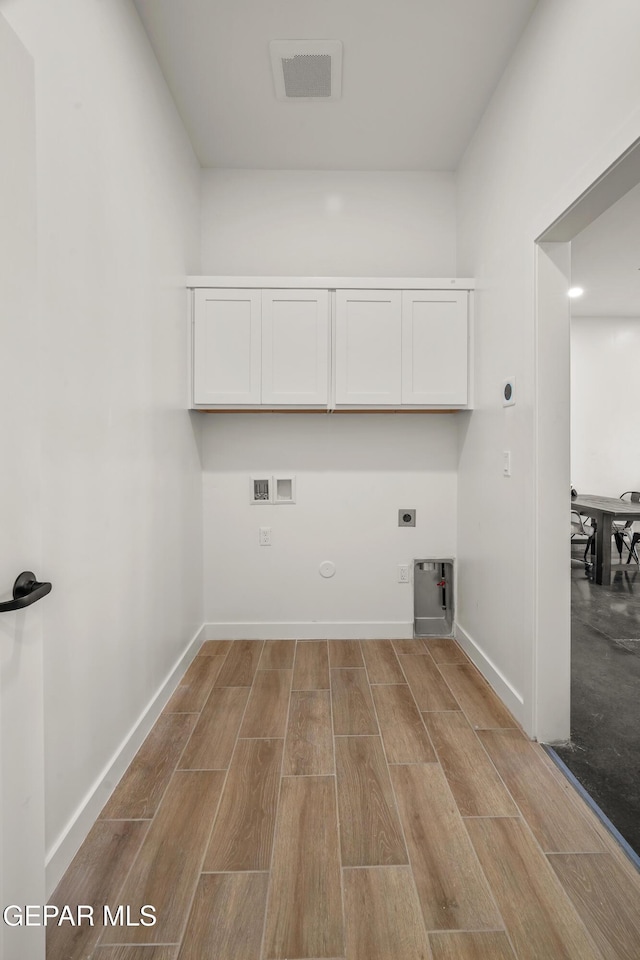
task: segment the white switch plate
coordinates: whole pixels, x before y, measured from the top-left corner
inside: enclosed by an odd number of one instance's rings
[[[271,527],[259,527],[259,545],[264,546],[271,545]]]
[[[503,451],[503,477],[511,477],[511,451]]]

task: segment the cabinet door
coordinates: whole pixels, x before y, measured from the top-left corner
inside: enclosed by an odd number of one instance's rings
[[[405,291],[403,295],[402,318],[402,404],[464,406],[467,402],[468,359],[467,292],[450,291]]]
[[[264,290],[262,295],[262,404],[326,405],[328,398],[329,310],[328,290]]]
[[[194,372],[194,404],[219,405],[259,404],[261,399],[261,291],[249,290],[200,289],[195,291],[194,341],[193,346]]]
[[[336,295],[336,403],[363,406],[398,406],[401,401],[401,295],[399,291],[339,291]]]

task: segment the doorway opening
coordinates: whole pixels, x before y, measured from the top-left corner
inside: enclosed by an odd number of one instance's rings
[[[640,488],[640,452],[625,456],[634,441],[624,418],[634,418],[635,405],[626,405],[619,386],[633,381],[634,356],[640,356],[640,247],[635,239],[640,208],[640,145],[638,141],[538,237],[536,247],[537,275],[537,536],[538,616],[536,666],[538,710],[543,711],[548,729],[566,730],[566,738],[552,741],[554,758],[570,772],[628,846],[628,854],[640,850],[640,796],[636,785],[640,760],[640,714],[636,687],[640,676],[640,566],[631,548],[634,529],[618,516],[600,512],[588,497],[604,497],[614,511],[622,493]],[[567,507],[571,485],[579,495],[571,502],[584,528],[571,544]],[[572,301],[566,296],[571,286],[583,287],[584,297]],[[596,526],[598,542],[586,543]],[[566,547],[568,541],[574,562],[570,565]]]

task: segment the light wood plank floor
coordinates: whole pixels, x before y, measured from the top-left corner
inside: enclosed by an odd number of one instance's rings
[[[93,905],[95,925],[47,927],[47,960],[413,960],[637,960],[640,955],[640,875],[539,746],[527,738],[454,640],[396,641],[214,641],[204,644],[53,895],[53,905]],[[132,925],[145,904],[156,907],[156,925],[103,926],[105,904],[114,916],[120,904],[129,906]]]

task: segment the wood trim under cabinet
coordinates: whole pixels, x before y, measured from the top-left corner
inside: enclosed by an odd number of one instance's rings
[[[436,414],[456,414],[463,411],[467,408],[457,409],[348,409],[336,409],[332,410],[326,409],[266,409],[262,408],[242,409],[208,409],[192,408],[193,412],[207,414],[317,414],[323,415],[330,414],[353,414],[357,415],[366,414],[404,415],[409,414],[431,415]]]

